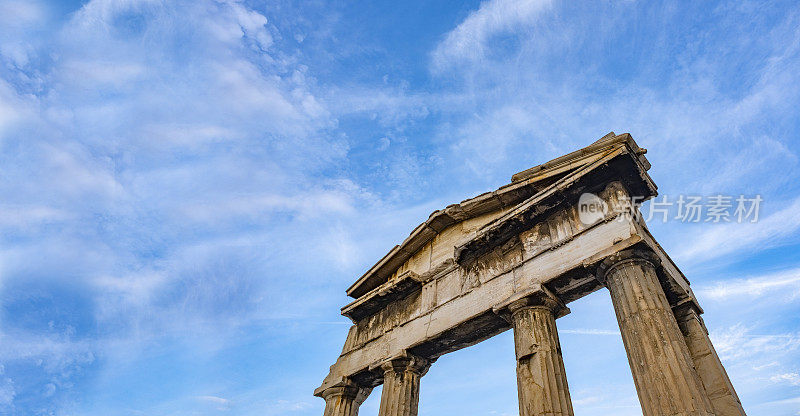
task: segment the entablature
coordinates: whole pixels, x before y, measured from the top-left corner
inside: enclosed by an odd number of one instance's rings
[[[512,182],[492,192],[488,192],[434,212],[427,220],[415,228],[403,242],[395,247],[373,266],[346,291],[348,295],[357,299],[402,273],[402,267],[416,255],[434,245],[437,238],[456,224],[483,217],[498,217],[511,211],[518,212],[524,206],[523,211],[528,212],[531,204],[535,206],[534,212],[541,214],[559,203],[548,199],[558,199],[565,188],[574,189],[573,182],[589,171],[614,163],[613,158],[626,154],[631,166],[617,166],[617,179],[622,180],[631,191],[646,198],[655,195],[655,186],[646,172],[650,166],[644,155],[646,150],[639,148],[629,134],[616,135],[612,132],[589,146],[512,176]],[[504,238],[503,225],[485,231],[483,239]],[[485,244],[478,238],[463,243],[477,247]],[[472,251],[460,247],[456,257],[467,255]],[[445,257],[450,257],[450,253],[444,253]],[[489,218],[495,223],[496,218]]]

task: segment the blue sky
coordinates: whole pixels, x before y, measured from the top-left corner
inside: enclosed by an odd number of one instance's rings
[[[343,290],[432,211],[507,183],[511,174],[587,145],[610,131],[631,133],[653,163],[651,174],[663,195],[763,195],[757,224],[650,222],[651,230],[693,283],[717,348],[749,415],[800,415],[800,162],[800,6],[795,2],[565,2],[559,1],[373,2],[369,3],[110,0],[59,2],[0,0],[0,413],[27,415],[321,415],[324,401],[311,395],[340,351],[350,322],[337,312],[348,301]],[[607,291],[600,291],[570,305],[573,313],[557,321],[576,415],[641,415]],[[423,379],[420,414],[514,415],[517,411],[513,342],[509,333],[441,358]],[[380,388],[362,405],[361,415],[377,414]]]

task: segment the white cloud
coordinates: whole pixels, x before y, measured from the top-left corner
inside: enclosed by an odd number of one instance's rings
[[[68,194],[84,196],[88,194],[93,195],[98,195],[109,198],[121,195],[124,191],[124,187],[118,182],[113,173],[113,168],[107,160],[93,158],[89,151],[81,146],[73,144],[65,146],[53,145],[45,145],[43,149],[47,167],[54,175],[53,182],[57,185],[61,192]]]
[[[123,307],[127,308],[133,305],[138,305],[148,307],[157,290],[161,289],[169,280],[163,272],[151,271],[120,277],[105,275],[99,276],[93,279],[93,283],[97,289],[106,296],[115,298],[112,302],[115,308]],[[103,314],[102,307],[105,305],[100,305],[99,315]]]
[[[800,268],[741,279],[730,279],[699,287],[695,290],[701,298],[708,298],[716,300],[727,300],[739,297],[745,297],[749,298],[769,294],[773,302],[780,299],[795,300],[800,294]]]
[[[450,66],[465,62],[479,61],[485,57],[488,42],[492,36],[504,33],[530,25],[535,18],[552,4],[550,0],[488,0],[481,3],[479,9],[473,12],[453,30],[447,34],[444,40],[437,46],[432,55],[434,69],[441,71],[446,69]]]
[[[5,376],[5,370],[4,366],[0,363],[0,409],[8,409],[12,407],[14,398],[16,396],[16,392],[13,380]]]
[[[800,385],[800,374],[794,372],[791,373],[784,373],[776,374],[770,377],[770,381],[777,383],[787,383],[791,385],[796,386]]]
[[[303,401],[291,401],[287,400],[279,399],[274,404],[273,410],[299,411],[308,409],[313,407],[310,403]]]
[[[229,127],[211,124],[195,123],[175,123],[166,122],[162,123],[156,123],[143,127],[144,138],[148,146],[155,148],[171,149],[169,148],[200,150],[205,146],[215,143],[229,141],[235,141],[242,138],[242,132]]]
[[[800,396],[796,396],[798,397],[793,397],[785,399],[767,402],[764,404],[795,404],[800,403]],[[800,413],[796,413],[796,414],[800,414]]]
[[[207,395],[208,396],[198,396],[197,399],[202,402],[206,403],[210,405],[215,409],[220,411],[224,411],[229,410],[231,404],[231,400],[220,397]]]
[[[434,108],[440,111],[445,111],[459,99],[451,96],[409,91],[408,85],[402,84],[397,86],[365,87],[357,85],[344,87],[332,87],[326,95],[326,100],[332,103],[331,112],[336,116],[346,116],[360,115],[375,119],[384,127],[397,127],[401,129],[411,121],[424,119],[430,115]]]
[[[738,324],[731,327],[716,330],[712,329],[710,336],[717,352],[723,360],[742,362],[751,361],[755,358],[764,359],[772,359],[783,356],[793,356],[795,351],[800,348],[800,334],[794,333],[772,334],[754,334],[752,329],[742,324]]]
[[[48,18],[46,8],[37,0],[20,1],[16,0],[1,0],[0,5],[0,58],[6,59],[14,66],[18,68],[27,66],[31,58],[35,53],[35,41],[29,36],[38,31]]]
[[[161,341],[186,343],[186,354],[211,354],[237,338],[229,335],[283,312],[286,273],[274,264],[289,264],[297,255],[293,252],[265,267],[266,257],[280,257],[284,247],[268,247],[274,240],[296,249],[302,237],[291,243],[294,221],[304,224],[311,236],[330,218],[352,216],[369,197],[353,181],[315,181],[318,170],[336,166],[348,148],[343,139],[328,132],[337,125],[306,66],[274,47],[276,30],[263,14],[238,1],[92,1],[52,26],[42,42],[25,44],[24,55],[8,55],[8,46],[40,25],[44,11],[25,21],[27,33],[17,35],[0,26],[0,145],[9,152],[2,154],[0,225],[5,233],[0,255],[4,300],[35,285],[30,302],[22,304],[14,331],[0,332],[0,361],[36,368],[26,374],[24,397],[46,412],[57,413],[60,406],[71,406],[76,381],[90,372],[99,379],[114,380],[114,372],[147,353],[147,348]],[[0,409],[20,396],[0,379]],[[233,401],[210,395],[201,400],[216,408],[231,407]],[[276,221],[279,231],[270,233],[271,219],[287,213],[288,220]],[[9,2],[0,3],[0,21],[9,18]],[[244,228],[235,221],[258,219],[258,226]],[[25,238],[9,237],[7,232],[23,232]],[[47,62],[31,70],[25,64]]]
[[[134,62],[130,63],[114,61],[105,61],[101,60],[89,61],[76,60],[63,63],[62,69],[64,77],[68,78],[80,86],[84,86],[88,88],[102,88],[108,86],[120,86],[134,82],[146,73],[146,67],[139,63]]]
[[[552,150],[556,147],[544,137],[536,137],[540,126],[540,116],[532,114],[528,109],[515,105],[505,105],[499,108],[495,108],[484,116],[477,116],[460,126],[455,134],[452,150],[463,157],[468,167],[475,173],[484,173],[489,167],[498,166],[504,166],[505,161],[535,136],[539,146]]]
[[[62,210],[45,206],[16,206],[0,205],[0,227],[9,228],[24,228],[39,224],[66,220],[72,217],[70,214]]]
[[[800,38],[795,15],[790,14],[783,21],[734,39],[714,29],[700,30],[694,44],[678,52],[665,48],[666,40],[684,29],[680,11],[642,16],[640,3],[597,3],[590,7],[578,7],[567,2],[520,2],[511,7],[502,1],[486,2],[459,24],[433,52],[431,64],[460,87],[461,99],[451,103],[449,112],[457,108],[463,115],[440,127],[439,139],[453,144],[452,161],[494,177],[515,161],[520,170],[590,143],[609,130],[631,132],[642,147],[648,147],[654,176],[662,191],[681,186],[680,191],[701,192],[712,186],[712,193],[745,188],[765,192],[789,183],[790,172],[797,172],[797,157],[784,131],[792,127],[765,125],[763,121],[783,113],[782,119],[792,120],[799,94],[790,68],[798,63],[797,45]],[[728,53],[720,57],[709,51],[749,51],[757,41],[766,58],[748,61],[747,78],[754,80],[733,90],[723,84],[731,67],[739,65],[737,55]],[[771,166],[783,165],[788,175],[773,175],[763,181]],[[736,25],[735,13],[714,23],[730,28]],[[506,43],[514,45],[505,57],[491,57]],[[624,50],[639,51],[630,63]],[[527,166],[520,164],[520,154],[530,158]],[[655,32],[636,28],[659,27]],[[641,25],[629,26],[628,21],[640,21]],[[671,20],[667,26],[655,19]]]
[[[796,198],[787,206],[765,217],[761,216],[757,222],[733,223],[708,227],[707,230],[692,238],[675,257],[681,261],[688,262],[693,262],[712,259],[730,255],[734,253],[746,251],[752,253],[768,248],[779,246],[791,241],[800,226],[800,198]],[[766,201],[761,204],[770,203]]]
[[[233,217],[261,217],[280,212],[287,212],[306,218],[316,218],[324,216],[350,214],[355,212],[355,205],[354,195],[340,189],[321,189],[291,195],[267,194],[238,197],[225,201],[213,201],[181,207],[181,212],[189,218],[195,221],[218,221]]]
[[[11,25],[25,25],[40,20],[44,15],[44,11],[39,3],[36,1],[3,0],[0,4],[0,21],[4,26]]]
[[[601,396],[586,396],[584,397],[577,397],[572,400],[573,405],[578,406],[584,406],[601,402],[604,398]]]
[[[30,98],[19,96],[5,80],[0,79],[0,140],[3,140],[17,123],[31,117],[33,110],[34,104]]]

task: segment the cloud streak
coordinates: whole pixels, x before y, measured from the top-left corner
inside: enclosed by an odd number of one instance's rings
[[[679,260],[689,262],[704,261],[744,251],[758,251],[793,242],[796,230],[800,227],[800,197],[781,209],[765,217],[754,223],[733,223],[709,228],[692,239],[692,243],[676,255]]]
[[[536,17],[550,6],[552,2],[548,0],[527,0],[521,1],[499,0],[488,0],[481,3],[478,9],[472,13],[454,29],[447,34],[445,38],[436,48],[432,54],[433,68],[438,71],[442,71],[459,64],[472,64],[485,58],[488,50],[491,46],[487,45],[491,38],[497,36],[520,29],[532,24]]]
[[[699,287],[696,291],[700,298],[724,301],[739,298],[750,298],[768,295],[772,301],[783,298],[790,301],[797,299],[800,294],[800,269],[792,269],[774,273],[741,279],[730,279]]]

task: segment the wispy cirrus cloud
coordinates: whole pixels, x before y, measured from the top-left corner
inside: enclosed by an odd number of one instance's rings
[[[788,383],[795,386],[800,385],[800,374],[794,372],[792,373],[782,373],[774,375],[770,377],[770,381],[778,383]]]
[[[800,198],[796,198],[781,209],[761,218],[756,222],[733,223],[709,227],[692,238],[691,242],[675,255],[681,261],[689,262],[706,261],[739,252],[747,251],[751,252],[758,251],[794,242],[795,233],[800,227]]]
[[[2,244],[2,345],[0,361],[12,369],[9,385],[36,387],[5,389],[7,399],[17,412],[28,413],[27,403],[55,414],[71,407],[75,384],[88,372],[101,379],[114,380],[113,371],[127,371],[105,363],[137,361],[151,347],[168,339],[192,347],[188,354],[212,354],[228,346],[228,335],[268,318],[289,301],[275,271],[256,252],[278,254],[278,240],[300,247],[304,242],[290,226],[295,219],[310,231],[326,231],[318,216],[353,216],[354,205],[368,199],[359,186],[329,178],[325,184],[316,185],[313,172],[341,159],[347,147],[342,139],[326,132],[337,124],[315,92],[314,79],[292,54],[275,47],[277,30],[263,13],[237,1],[168,3],[149,1],[119,2],[92,0],[61,20],[49,19],[54,5],[30,2],[0,2],[0,19],[11,22],[0,30],[0,98],[0,138],[3,175],[0,181]],[[39,33],[50,42],[35,42],[32,33]],[[250,228],[256,217],[264,221]]]
[[[753,329],[743,324],[738,324],[727,328],[711,331],[711,338],[718,353],[723,360],[739,361],[751,359],[756,356],[770,356],[780,355],[785,356],[800,348],[800,334],[794,333],[766,334],[754,333]]]
[[[749,298],[765,296],[769,296],[772,301],[783,299],[790,301],[797,299],[800,294],[800,269],[792,269],[783,271],[745,278],[732,278],[698,287],[695,291],[701,299],[711,299],[723,301],[738,298]]]
[[[488,44],[494,38],[530,26],[538,15],[553,3],[549,0],[528,0],[520,1],[498,0],[488,0],[482,2],[477,10],[471,13],[454,29],[450,31],[432,53],[433,68],[438,71],[443,71],[455,65],[473,64],[485,58],[488,50],[496,46]]]

